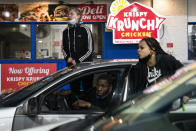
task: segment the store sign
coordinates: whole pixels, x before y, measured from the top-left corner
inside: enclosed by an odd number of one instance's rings
[[[129,4],[129,2],[125,0],[115,0],[111,5],[110,9],[110,13],[108,18],[106,27],[113,30],[113,43],[116,44],[121,44],[128,43],[126,44],[134,43],[138,43],[142,38],[149,37],[153,37],[157,39],[159,39],[159,30],[161,26],[161,25],[166,18],[157,14],[152,8],[148,7],[145,6],[136,2]]]
[[[68,15],[68,14],[70,7],[73,7],[80,8],[82,13],[82,21],[85,22],[105,22],[107,21],[106,16],[107,18],[107,5],[105,4],[72,4],[74,5],[66,4],[68,5],[64,4],[60,5],[61,4],[42,4],[38,3],[36,4],[19,4],[21,5],[13,4],[0,4],[0,15],[0,21],[11,21],[30,22],[57,22],[61,21],[65,22],[69,20]]]
[[[54,63],[50,63],[46,64],[46,63],[44,64],[1,64],[1,82],[0,80],[1,85],[0,85],[2,94],[3,93],[8,92],[12,92],[28,85],[38,80],[55,72],[56,72],[56,64]]]
[[[106,6],[107,8],[106,4],[82,4],[77,6],[79,7],[77,8],[81,8],[79,9],[81,10],[83,15],[82,17],[82,21],[85,22],[85,21],[90,22],[101,21],[99,22],[104,22],[108,19],[106,19],[107,15],[107,10]]]

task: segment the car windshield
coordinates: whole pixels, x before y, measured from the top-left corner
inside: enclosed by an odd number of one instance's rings
[[[44,88],[45,86],[46,88],[46,85],[55,80],[64,74],[65,74],[71,71],[73,69],[67,68],[63,68],[65,69],[59,70],[59,71],[55,73],[45,77],[25,87],[17,91],[7,95],[3,95],[3,93],[0,97],[0,107],[10,107],[15,106],[19,104],[28,97],[30,96],[36,92]]]

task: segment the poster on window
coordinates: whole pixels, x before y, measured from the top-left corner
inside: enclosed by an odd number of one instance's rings
[[[82,14],[82,21],[85,22],[106,22],[107,18],[107,5],[105,4],[44,4],[38,3],[36,4],[18,4],[20,5],[14,4],[0,4],[0,21],[11,21],[30,22],[65,22],[69,21],[68,14],[69,10],[71,7],[75,7],[80,9]]]
[[[15,91],[32,83],[38,80],[55,72],[56,72],[56,63],[45,63],[43,64],[1,64],[1,82],[1,93],[7,93]]]
[[[69,21],[68,14],[70,8],[73,7],[81,9],[82,17],[81,21],[86,22],[96,22],[100,21],[101,22],[105,22],[107,19],[107,8],[106,4],[87,4],[71,5],[64,5],[50,4],[49,7],[49,11],[50,21]]]
[[[50,19],[48,13],[48,4],[22,4],[24,5],[20,5],[19,8],[19,16],[18,21],[25,22],[43,22],[50,21]]]
[[[108,18],[106,27],[113,30],[113,43],[116,44],[129,44],[133,43],[134,44],[139,42],[142,38],[147,37],[153,37],[157,39],[159,39],[159,30],[163,22],[166,18],[157,14],[154,10],[153,8],[145,6],[139,3],[135,2],[131,4],[126,0],[115,0],[111,5],[110,9],[110,13]]]

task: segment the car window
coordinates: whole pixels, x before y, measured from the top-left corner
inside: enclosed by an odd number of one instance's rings
[[[84,111],[82,112],[90,113],[87,111],[105,111],[109,104],[112,99],[113,93],[119,80],[121,75],[121,71],[109,71],[107,72],[98,72],[100,73],[86,75],[82,77],[69,82],[70,83],[62,83],[57,86],[59,87],[55,87],[55,89],[48,92],[48,91],[44,94],[42,94],[41,114],[42,113],[66,113],[71,111],[74,112],[79,112]],[[99,92],[100,94],[97,93],[97,84],[97,80],[104,76],[106,76],[109,78],[111,85],[112,83],[112,88],[109,88],[107,92],[102,94],[102,91]],[[79,90],[77,90],[74,88],[72,88],[72,86],[77,87],[78,81],[80,85]],[[93,81],[82,81],[83,79],[91,77],[92,78],[91,80]],[[87,82],[89,84],[84,84],[83,82]],[[83,86],[88,86],[88,88],[87,88]]]

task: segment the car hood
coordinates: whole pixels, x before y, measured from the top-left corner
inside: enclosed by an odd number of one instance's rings
[[[5,108],[0,108],[0,119],[8,117],[6,118],[10,117],[13,117],[15,113],[16,109],[16,107],[7,107]]]
[[[16,107],[12,107],[8,108],[0,108],[0,129],[6,131],[11,131],[13,120],[16,109]]]

